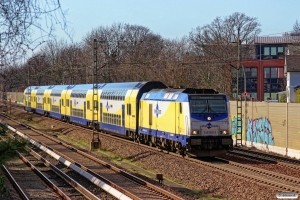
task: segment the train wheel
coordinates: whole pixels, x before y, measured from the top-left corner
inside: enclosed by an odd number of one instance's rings
[[[171,141],[170,144],[170,150],[171,152],[175,152],[176,150],[175,145],[173,141]]]
[[[154,147],[156,146],[155,142],[156,143],[155,137],[149,136],[150,137],[149,140],[149,146]]]

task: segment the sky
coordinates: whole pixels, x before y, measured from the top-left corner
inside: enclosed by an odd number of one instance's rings
[[[179,39],[184,36],[188,36],[191,31],[197,27],[209,24],[217,17],[226,17],[236,12],[243,13],[247,16],[256,18],[261,25],[260,27],[262,31],[260,36],[279,36],[284,33],[292,30],[297,19],[300,23],[300,0],[83,0],[61,0],[61,5],[63,10],[67,10],[66,16],[70,27],[74,30],[73,38],[74,42],[80,42],[84,36],[92,30],[101,26],[105,27],[110,26],[114,23],[127,23],[133,25],[140,25],[149,28],[153,33],[161,35],[164,39]],[[57,31],[58,38],[66,38],[62,31]]]

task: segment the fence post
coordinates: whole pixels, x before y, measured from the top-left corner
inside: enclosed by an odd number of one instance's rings
[[[288,103],[286,103],[286,157],[288,154]]]
[[[244,120],[244,128],[245,126],[244,130],[244,134],[245,146],[247,146],[247,137],[248,123],[247,118],[248,114],[247,116],[248,112],[248,104],[246,100],[246,97],[245,99],[245,107],[244,111],[245,109]]]

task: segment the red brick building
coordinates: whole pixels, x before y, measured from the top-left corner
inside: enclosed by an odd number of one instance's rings
[[[286,90],[286,79],[284,75],[285,55],[290,54],[290,46],[300,42],[299,36],[281,36],[279,37],[255,37],[255,54],[251,60],[243,60],[242,65],[245,71],[241,78],[241,86],[239,86],[239,93],[242,93],[245,89],[249,95],[249,98],[254,98],[259,101],[263,101],[268,99],[278,100],[277,93]],[[243,86],[246,85],[246,88]]]

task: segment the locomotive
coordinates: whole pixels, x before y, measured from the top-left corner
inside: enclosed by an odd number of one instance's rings
[[[232,136],[230,132],[229,103],[227,96],[219,93],[211,89],[182,89],[168,88],[162,82],[154,81],[144,82],[102,83],[96,85],[90,84],[66,85],[36,86],[27,87],[24,92],[24,109],[29,112],[37,113],[62,120],[70,123],[74,123],[95,128],[101,131],[133,139],[134,141],[180,153],[179,154],[199,157],[210,156],[216,156],[224,153],[233,147],[233,143]]]

